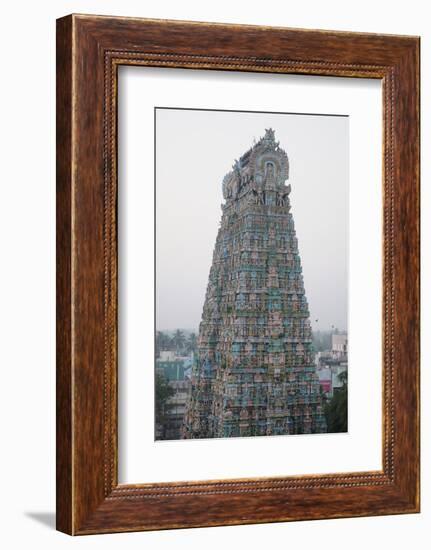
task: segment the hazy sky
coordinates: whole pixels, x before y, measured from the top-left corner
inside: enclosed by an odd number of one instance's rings
[[[200,322],[214,246],[221,216],[222,192],[222,180],[233,164],[270,126],[274,129],[276,138],[289,157],[291,193],[291,210],[294,220],[313,330],[329,329],[332,325],[347,330],[348,196],[349,128],[348,117],[190,110],[156,109],[156,330],[169,330],[180,328],[197,330]]]

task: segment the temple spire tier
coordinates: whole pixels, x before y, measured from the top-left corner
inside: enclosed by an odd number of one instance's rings
[[[298,246],[290,204],[289,163],[287,155],[276,140],[273,129],[267,129],[264,136],[236,161],[231,170],[223,179],[222,219],[216,241],[199,331],[198,348],[192,372],[191,392],[186,411],[182,433],[183,438],[229,437],[327,432],[322,400],[316,373],[308,306],[305,293]]]

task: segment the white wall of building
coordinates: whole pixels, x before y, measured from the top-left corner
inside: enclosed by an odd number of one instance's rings
[[[338,352],[342,353],[346,351],[348,338],[347,334],[332,334],[332,350]]]
[[[173,361],[176,359],[176,355],[175,351],[167,350],[162,350],[160,351],[159,360],[162,361]]]

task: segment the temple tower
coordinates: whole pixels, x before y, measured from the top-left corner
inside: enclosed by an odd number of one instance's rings
[[[327,432],[315,366],[308,306],[305,294],[300,259],[289,197],[291,187],[285,183],[289,176],[289,162],[286,153],[275,140],[274,130],[268,129],[263,137],[238,160],[223,181],[222,219],[215,246],[199,331],[198,348],[193,368],[191,392],[185,415],[182,438],[228,437]]]

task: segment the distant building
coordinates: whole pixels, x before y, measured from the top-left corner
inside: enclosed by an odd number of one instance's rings
[[[316,364],[321,390],[328,398],[332,398],[335,392],[342,387],[344,382],[339,378],[342,373],[347,372],[348,360],[348,337],[347,333],[333,333],[331,340],[331,350],[320,351],[316,355]]]
[[[332,335],[332,351],[336,353],[343,354],[347,354],[347,348],[348,340],[347,335],[348,334],[344,333],[339,334],[335,333],[333,334]]]
[[[159,357],[160,361],[166,362],[167,361],[175,361],[176,357],[176,355],[175,351],[167,350],[161,350],[160,353]]]
[[[191,367],[191,361],[184,360],[183,358],[176,358],[173,360],[164,360],[160,359],[156,361],[156,370],[166,378],[169,382],[174,381],[184,380],[185,376],[185,371]]]
[[[156,439],[171,440],[180,439],[181,429],[185,412],[185,409],[190,389],[190,377],[192,357],[176,357],[175,352],[161,351],[160,358],[156,362],[156,373],[160,374],[168,381],[169,385],[174,391],[174,395],[167,400],[165,407],[163,425],[156,426]]]
[[[323,368],[317,371],[318,376],[320,385],[323,393],[328,397],[332,396],[332,373],[331,368],[327,367],[329,368]]]

